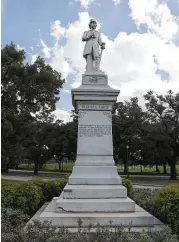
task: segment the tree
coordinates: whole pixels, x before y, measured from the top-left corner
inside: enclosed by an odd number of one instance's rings
[[[62,88],[64,81],[61,77],[61,74],[54,70],[53,70],[51,66],[46,64],[42,58],[38,57],[34,64],[25,63],[25,54],[24,50],[17,50],[15,45],[12,43],[5,46],[1,51],[1,71],[2,75],[1,78],[2,82],[1,87],[2,113],[2,166],[8,166],[18,162],[27,154],[26,146],[23,145],[27,143],[25,134],[27,129],[31,127],[31,123],[38,121],[49,122],[51,121],[51,112],[55,110],[55,103],[59,100],[60,88]]]
[[[124,173],[128,175],[128,166],[127,162],[128,162],[129,153],[134,153],[138,148],[139,150],[139,144],[141,141],[141,133],[144,129],[146,116],[145,117],[145,112],[143,112],[141,107],[140,107],[138,103],[138,99],[136,97],[132,98],[131,98],[130,102],[124,101],[126,102],[120,102],[116,103],[116,104],[113,111],[114,115],[113,116],[113,137],[114,151],[118,153],[119,154],[114,154],[119,156],[123,158],[124,164]]]
[[[146,106],[148,113],[150,117],[150,121],[151,123],[156,125],[157,129],[157,130],[154,131],[158,134],[154,137],[159,137],[158,148],[159,148],[163,150],[165,146],[165,151],[167,151],[167,156],[169,156],[170,160],[169,159],[170,163],[171,172],[170,177],[173,181],[177,179],[176,172],[176,165],[177,157],[179,154],[179,93],[178,93],[174,95],[172,91],[171,90],[165,95],[156,95],[153,91],[149,91],[144,97],[146,101]]]
[[[63,123],[57,123],[53,124],[52,131],[50,135],[48,136],[47,145],[49,148],[49,149],[53,155],[51,156],[58,162],[59,166],[59,169],[62,170],[62,166],[63,158],[65,157],[69,159],[74,160],[76,152],[77,138],[77,122],[75,121],[71,121],[73,122]]]

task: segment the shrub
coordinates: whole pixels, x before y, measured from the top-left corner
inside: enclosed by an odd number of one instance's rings
[[[160,214],[162,221],[166,222],[167,223],[171,226],[173,232],[178,234],[179,236],[179,185],[168,185],[159,191],[156,195],[154,199],[155,203],[157,209]]]
[[[112,232],[110,228],[104,228],[99,225],[92,231],[91,226],[87,229],[83,230],[79,227],[77,233],[70,233],[66,228],[60,228],[58,232],[56,230],[57,228],[51,226],[51,223],[47,222],[41,223],[35,220],[34,223],[27,226],[25,234],[22,230],[16,231],[18,233],[13,235],[10,231],[12,237],[16,238],[20,237],[22,239],[18,241],[24,242],[28,241],[29,242],[37,242],[41,241],[46,242],[90,242],[88,241],[95,242],[101,242],[99,241],[108,242],[112,241],[121,242],[174,242],[178,242],[176,236],[171,234],[171,232],[168,228],[166,231],[158,232],[152,232],[134,233],[129,231],[125,232],[121,227],[116,227]],[[18,240],[8,240],[4,239],[4,233],[2,233],[2,242],[7,242],[16,241]],[[6,239],[8,236],[6,233]]]
[[[28,214],[33,214],[34,211],[38,208],[38,204],[40,203],[41,192],[39,188],[36,185],[29,182],[26,182],[22,183],[16,183],[10,186],[3,186],[2,189],[2,200],[1,200],[3,208],[4,207],[9,207],[13,209],[19,209]]]
[[[139,189],[135,188],[132,195],[131,196],[131,197],[136,203],[137,204],[149,212],[153,214],[157,213],[156,212],[156,207],[154,201],[154,197],[157,192],[157,188],[156,190],[150,189]]]
[[[56,197],[60,195],[63,190],[63,189],[67,182],[67,179],[63,178],[61,179],[52,180],[44,181],[39,179],[35,179],[31,181],[31,182],[39,187],[42,193],[41,202],[43,203],[47,201],[49,201],[54,197]]]
[[[2,207],[1,214],[2,224],[2,228],[10,226],[11,227],[17,227],[25,223],[29,218],[29,216],[21,211],[22,210],[17,209],[5,208]]]
[[[126,178],[122,178],[122,185],[126,187],[127,189],[127,194],[128,196],[132,195],[133,191],[133,187],[131,182],[132,181]]]
[[[25,224],[25,222],[30,218],[20,210],[16,210],[9,208],[3,208],[2,206],[1,215],[1,231],[2,241],[5,242],[15,242],[24,241],[25,235],[22,229]]]
[[[45,202],[51,200],[54,196],[59,196],[63,189],[67,181],[66,179],[59,179],[47,181],[44,181],[39,179],[35,179],[35,180],[17,183],[11,183],[3,181],[2,190],[2,206],[6,208],[19,209],[26,213],[30,215],[34,214],[39,207]]]

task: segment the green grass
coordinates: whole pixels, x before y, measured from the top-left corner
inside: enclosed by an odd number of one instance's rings
[[[42,166],[44,167],[40,170],[44,171],[48,171],[59,172],[59,164],[57,163],[49,163],[51,164],[46,164]],[[74,165],[74,163],[72,162],[64,162],[63,165],[63,171],[66,172],[71,172]],[[34,166],[32,163],[31,165],[25,164],[21,164],[20,166],[19,164],[19,169],[26,170],[33,170]]]
[[[142,167],[143,172],[141,174],[141,170],[140,166],[132,166],[134,167],[129,166],[129,173],[131,174],[135,174],[146,175],[144,174],[153,175],[163,175],[163,166],[159,166],[160,173],[156,173],[155,166],[151,167],[147,166],[148,167]],[[55,172],[59,172],[59,167],[58,163],[51,163],[49,164],[45,164],[41,170],[42,171],[48,171]],[[71,162],[64,162],[63,165],[63,172],[71,173],[73,167],[75,163]],[[19,169],[28,170],[33,170],[34,165],[32,163],[31,165],[25,164],[21,164],[20,166],[19,164]],[[124,168],[124,166],[122,165],[117,165],[117,169],[120,174],[123,174]],[[170,173],[170,168],[171,167],[167,166],[167,170],[168,176]],[[179,166],[177,166],[177,173],[179,176]]]
[[[24,183],[26,181],[17,180],[3,179],[1,179],[1,187],[10,186],[14,184]]]
[[[145,173],[143,174],[149,174],[147,173],[154,174],[161,174],[162,176],[163,170],[163,166],[159,166],[160,173],[156,173],[156,169],[155,166],[151,167],[149,166],[145,166],[147,167],[142,166],[142,171],[141,173],[141,169],[140,165],[136,166],[129,166],[129,171],[132,175],[133,173],[135,174],[139,173],[141,174]],[[124,169],[124,166],[122,165],[117,165],[118,172],[123,173]],[[170,168],[171,167],[167,166],[167,173],[170,174]],[[177,167],[177,173],[179,173],[179,167]]]

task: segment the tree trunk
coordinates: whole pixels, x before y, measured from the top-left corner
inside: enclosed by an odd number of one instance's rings
[[[156,173],[160,173],[160,171],[158,167],[158,163],[156,163]]]
[[[177,156],[173,156],[171,160],[170,167],[170,180],[177,180],[176,167],[176,162]]]
[[[59,166],[59,167],[60,172],[62,168],[61,167],[61,161],[58,162]]]
[[[39,166],[38,159],[36,159],[34,166],[34,175],[38,174]]]
[[[63,173],[63,160],[62,158],[61,165],[61,170]]]
[[[163,166],[163,174],[167,174],[167,172],[166,163],[164,161]]]
[[[128,175],[128,167],[127,162],[128,161],[124,160],[124,174]]]
[[[9,165],[10,167],[9,162],[6,167],[8,173],[9,169]]]
[[[140,172],[143,173],[142,166],[141,164],[140,167]]]

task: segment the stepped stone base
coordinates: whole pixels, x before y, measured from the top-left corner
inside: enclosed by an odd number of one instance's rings
[[[73,166],[73,171],[68,180],[68,183],[71,185],[117,185],[121,184],[121,179],[117,172],[117,170],[116,166],[113,165],[113,160],[111,160],[111,165],[109,166],[99,166],[89,165],[89,164],[85,166],[79,166],[75,164],[74,168]]]
[[[126,198],[127,196],[127,191],[125,187],[121,185],[78,185],[71,185],[67,184],[64,188],[63,193],[63,198],[66,199],[95,199],[114,198]]]
[[[82,227],[86,228],[91,224],[95,227],[98,223],[102,226],[109,227],[112,220],[112,226],[122,226],[125,228],[131,227],[134,231],[138,231],[144,229],[150,230],[161,229],[163,225],[156,224],[156,220],[153,216],[143,209],[136,205],[134,201],[127,197],[127,189],[122,186],[122,181],[117,171],[113,158],[112,127],[112,106],[116,101],[120,90],[115,90],[108,86],[108,81],[107,76],[102,73],[90,73],[83,75],[81,86],[72,90],[73,105],[78,113],[78,126],[77,157],[72,173],[69,178],[68,182],[60,196],[55,198],[46,207],[41,209],[30,222],[35,218],[42,222],[46,220],[52,222],[52,226],[64,227],[72,229],[74,233],[78,226],[79,217],[82,221]]]
[[[121,198],[99,199],[64,199],[63,196],[63,192],[60,197],[56,202],[56,212],[82,212],[80,213],[87,212],[125,212],[134,212],[135,210],[135,202],[128,198]]]
[[[52,222],[52,226],[56,226],[59,227],[63,226],[69,229],[70,232],[77,232],[77,222],[80,217],[82,220],[82,229],[87,229],[89,224],[92,224],[94,228],[95,233],[95,226],[98,222],[102,226],[109,227],[110,225],[109,221],[113,221],[113,226],[117,225],[122,226],[127,230],[130,226],[130,230],[136,232],[142,232],[143,230],[148,231],[155,231],[161,231],[167,228],[163,223],[153,216],[137,205],[135,205],[135,213],[58,213],[54,211],[56,207],[56,202],[60,197],[55,197],[52,202],[44,204],[39,210],[31,219],[27,224],[32,223],[34,219],[36,219],[42,222],[46,220]]]

